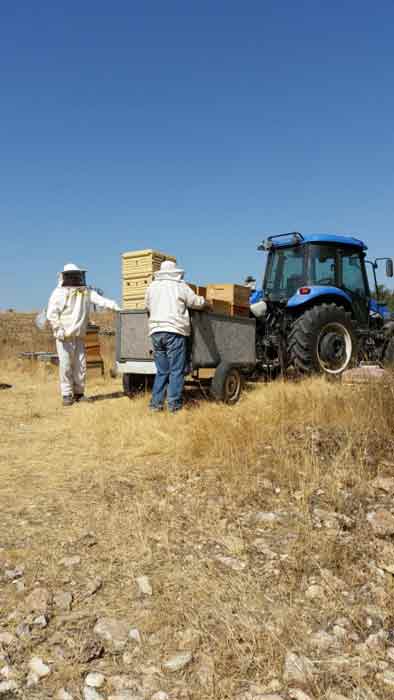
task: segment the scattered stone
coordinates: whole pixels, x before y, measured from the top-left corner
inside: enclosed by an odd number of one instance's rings
[[[146,576],[141,576],[136,579],[136,582],[139,589],[140,594],[143,595],[148,596],[152,596],[153,592],[153,591],[149,578]]]
[[[113,618],[100,618],[94,628],[95,635],[96,634],[105,641],[110,642],[115,650],[121,650],[126,646],[129,636],[130,626],[126,621]]]
[[[28,612],[35,612],[44,614],[47,613],[52,601],[52,596],[50,592],[45,588],[36,588],[28,595],[25,602],[25,606]]]
[[[324,631],[319,631],[310,637],[310,642],[311,646],[321,651],[326,651],[328,650],[337,644],[337,639]]]
[[[386,655],[387,659],[393,663],[394,663],[394,647],[389,647],[386,652]]]
[[[275,512],[263,512],[261,511],[254,514],[252,518],[255,524],[273,524],[281,520],[281,518],[279,514]]]
[[[50,674],[50,668],[43,661],[40,657],[32,657],[28,665],[30,670],[40,678],[45,677]]]
[[[100,688],[105,682],[105,677],[103,674],[96,672],[91,672],[86,676],[85,681],[85,685],[86,685],[93,688]]]
[[[85,686],[83,690],[83,696],[84,700],[104,700],[103,696],[99,693],[95,690],[97,689],[87,686]]]
[[[10,694],[17,692],[19,687],[15,680],[8,680],[10,681],[6,681],[0,682],[0,696],[4,696],[4,697],[8,698]]]
[[[390,536],[394,534],[394,517],[392,513],[386,510],[382,509],[368,514],[367,519],[371,526],[374,534],[379,537]]]
[[[17,580],[13,582],[15,586],[17,593],[22,593],[25,591],[26,587],[24,580],[18,579]]]
[[[6,680],[13,680],[16,678],[16,674],[14,670],[8,665],[7,665],[0,670],[0,675]]]
[[[5,572],[5,576],[8,580],[13,581],[14,581],[23,577],[24,573],[24,568],[22,567],[18,567],[14,569],[6,569]]]
[[[24,641],[26,641],[31,638],[30,628],[29,624],[25,622],[21,622],[17,627],[15,631],[18,638]]]
[[[188,666],[191,662],[193,658],[192,653],[188,651],[184,651],[173,656],[163,663],[163,667],[166,671],[171,672],[176,672],[182,670]]]
[[[100,577],[96,577],[87,583],[83,597],[91,597],[101,589],[103,585],[103,581]]]
[[[217,556],[216,559],[217,561],[226,567],[238,572],[244,570],[247,566],[246,562],[240,560],[233,557],[225,556]]]
[[[63,688],[61,688],[58,692],[56,696],[56,700],[74,700],[73,696],[65,689]]]
[[[77,555],[69,557],[67,557],[62,559],[61,562],[62,565],[68,568],[71,568],[77,566],[81,563],[81,557]]]
[[[65,611],[70,611],[72,606],[73,600],[73,596],[70,592],[58,591],[54,595],[54,605],[59,609]]]
[[[320,599],[324,597],[324,590],[322,586],[318,585],[312,585],[306,590],[305,595],[305,597],[309,600],[313,600]]]
[[[312,662],[307,657],[299,656],[292,652],[288,652],[285,659],[283,674],[283,679],[287,684],[296,683],[305,684],[312,679],[314,671],[314,667]]]
[[[48,621],[45,615],[41,615],[39,616],[33,620],[32,625],[43,629],[47,627],[48,625]]]
[[[290,688],[288,692],[289,697],[293,700],[312,700],[311,696],[307,694],[303,691],[299,689],[294,688]]]
[[[136,628],[132,628],[129,632],[129,639],[134,641],[138,644],[141,644],[141,636],[139,630]]]
[[[166,692],[162,691],[158,691],[152,695],[151,700],[169,700],[169,696]]]
[[[10,633],[5,631],[6,632],[0,632],[0,645],[6,647],[10,646],[16,643],[17,639],[14,635]]]

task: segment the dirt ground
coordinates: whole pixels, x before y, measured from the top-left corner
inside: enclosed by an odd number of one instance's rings
[[[9,366],[2,369],[0,380],[13,388],[0,390],[1,468],[0,514],[0,696],[36,699],[183,698],[301,700],[338,697],[369,700],[394,697],[394,612],[393,608],[394,536],[394,387],[348,387],[319,380],[250,387],[238,405],[230,409],[195,395],[181,414],[149,415],[147,395],[131,400],[121,394],[120,380],[89,375],[89,402],[66,409],[61,407],[56,374],[42,369],[33,373]],[[96,689],[86,684],[92,671],[99,673]],[[38,657],[46,671],[35,671]]]

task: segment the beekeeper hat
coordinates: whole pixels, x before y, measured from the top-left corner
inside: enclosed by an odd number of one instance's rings
[[[78,267],[78,266],[72,263],[67,263],[69,264],[65,264],[62,272],[66,272],[64,273],[71,272],[86,272],[86,269]]]
[[[160,273],[180,274],[182,275],[184,274],[184,270],[180,268],[178,268],[175,262],[170,260],[166,260],[161,263],[160,269]]]

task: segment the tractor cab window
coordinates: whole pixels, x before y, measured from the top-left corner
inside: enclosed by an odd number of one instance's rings
[[[365,297],[367,296],[366,281],[362,259],[359,252],[355,252],[341,251],[342,265],[342,282],[341,286],[346,290],[354,294]]]
[[[310,272],[309,276],[310,280],[310,284],[318,286],[337,286],[337,262],[336,249],[332,246],[328,246],[316,244],[312,244],[310,247],[309,262],[309,268]]]
[[[298,247],[278,248],[274,249],[269,255],[265,283],[265,293],[274,297],[282,297],[287,299],[294,295],[300,287],[304,285],[306,281],[305,268],[305,246],[296,246]]]

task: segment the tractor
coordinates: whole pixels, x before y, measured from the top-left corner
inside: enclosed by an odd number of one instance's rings
[[[367,246],[356,238],[332,234],[304,235],[295,232],[268,237],[259,248],[268,254],[265,276],[262,291],[255,292],[251,299],[251,310],[256,318],[256,353],[260,372],[272,376],[281,372],[285,374],[291,366],[300,374],[323,373],[334,377],[361,362],[375,363],[394,366],[394,323],[387,309],[379,300],[379,288],[377,282],[377,270],[380,262],[386,261],[386,275],[393,278],[394,268],[392,258],[381,258],[371,261],[367,259]],[[369,265],[373,274],[375,290],[371,293],[367,270]]]

